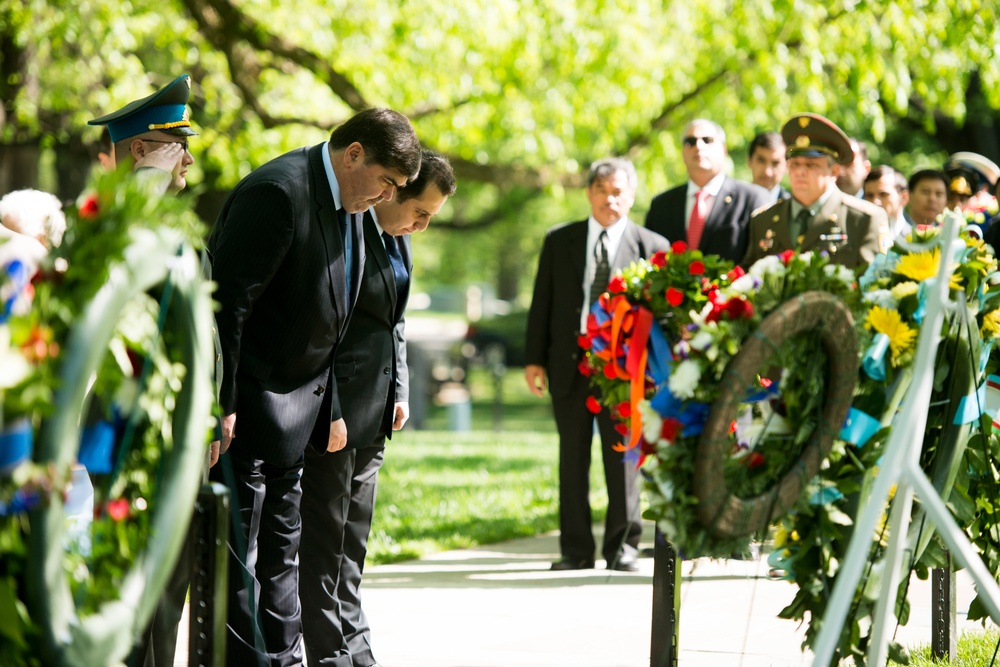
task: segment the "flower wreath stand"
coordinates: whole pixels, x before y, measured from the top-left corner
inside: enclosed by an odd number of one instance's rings
[[[135,229],[121,264],[112,268],[109,278],[86,307],[68,341],[53,413],[42,423],[35,461],[58,470],[66,468],[76,458],[80,443],[81,416],[85,414],[89,384],[106,354],[117,323],[134,297],[156,287],[172,291],[169,308],[186,371],[172,411],[173,444],[161,462],[161,478],[153,498],[149,499],[149,526],[147,538],[122,575],[118,599],[105,602],[89,615],[79,613],[68,583],[63,560],[66,547],[64,504],[58,493],[29,514],[28,610],[41,631],[46,663],[70,666],[112,664],[127,656],[137,634],[147,625],[185,539],[205,460],[205,443],[211,403],[211,304],[206,284],[201,277],[199,259],[177,232],[162,227],[155,231]]]

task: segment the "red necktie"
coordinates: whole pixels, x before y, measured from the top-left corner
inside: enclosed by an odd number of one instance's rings
[[[703,232],[706,215],[706,201],[708,193],[702,189],[697,191],[695,203],[692,209],[687,232],[688,245],[690,249],[698,249]]]

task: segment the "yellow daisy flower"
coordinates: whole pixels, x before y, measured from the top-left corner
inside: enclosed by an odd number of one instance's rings
[[[889,339],[893,366],[898,366],[900,356],[911,348],[918,333],[903,321],[900,315],[895,309],[887,309],[880,306],[874,306],[869,312],[865,324],[866,328],[886,335]]]
[[[936,276],[940,265],[940,249],[936,248],[932,251],[915,253],[903,256],[898,263],[894,272],[918,282]],[[963,279],[961,275],[953,273],[949,282],[950,289],[961,289]]]
[[[984,340],[991,338],[1000,337],[1000,308],[992,311],[984,316],[983,323],[981,330],[981,334]]]

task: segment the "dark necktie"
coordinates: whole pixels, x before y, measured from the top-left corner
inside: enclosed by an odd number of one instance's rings
[[[801,245],[799,238],[805,236],[811,216],[810,212],[807,208],[802,208],[794,219],[791,228],[792,242],[794,247],[797,248]]]
[[[352,288],[353,266],[354,261],[353,254],[353,238],[351,221],[351,217],[344,208],[339,208],[337,212],[342,238],[344,243],[345,263],[346,283],[348,299],[350,299],[352,294]]]
[[[602,231],[595,246],[594,254],[595,264],[595,270],[590,292],[590,305],[597,301],[602,293],[606,290],[610,277],[610,268],[608,256],[607,237],[607,231]]]
[[[382,232],[382,237],[394,277],[397,296],[402,293],[408,281],[409,277],[395,238],[385,232]]]

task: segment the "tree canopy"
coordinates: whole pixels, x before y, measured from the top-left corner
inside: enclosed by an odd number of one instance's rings
[[[25,150],[44,166],[54,154],[55,187],[67,198],[79,187],[79,161],[99,133],[85,122],[146,94],[185,71],[195,80],[191,115],[201,134],[192,144],[198,163],[189,180],[202,184],[200,210],[210,219],[227,190],[250,170],[286,150],[323,140],[337,124],[365,106],[389,106],[409,115],[424,144],[450,156],[459,178],[459,192],[418,246],[421,277],[443,282],[488,281],[510,298],[528,289],[543,228],[586,213],[586,200],[577,192],[590,161],[613,154],[631,157],[640,172],[640,189],[633,218],[641,220],[651,195],[685,179],[679,141],[683,124],[695,117],[711,118],[726,128],[736,176],[745,176],[745,146],[758,130],[777,129],[793,112],[810,111],[828,116],[850,134],[872,142],[872,161],[895,163],[903,169],[940,163],[947,151],[972,150],[1000,159],[1000,143],[995,128],[1000,117],[1000,27],[993,4],[961,0],[916,0],[910,3],[771,0],[629,0],[469,0],[465,2],[358,0],[3,0],[0,9],[0,191],[31,184],[40,171],[24,170]]]

